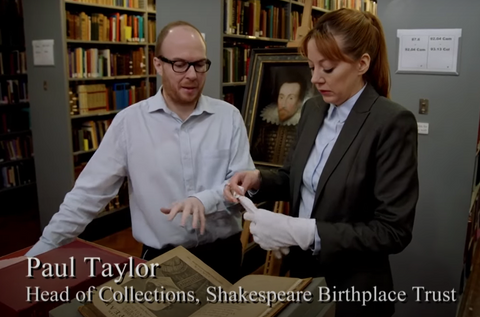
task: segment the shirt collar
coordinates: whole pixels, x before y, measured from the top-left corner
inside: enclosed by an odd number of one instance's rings
[[[329,114],[327,115],[331,116],[334,108],[338,119],[339,122],[345,122],[347,118],[353,107],[364,90],[366,86],[366,83],[356,94],[339,106],[336,106],[332,104],[330,104]]]
[[[148,104],[148,108],[149,112],[154,112],[158,110],[163,110],[165,113],[172,114],[172,111],[167,106],[164,98],[162,93],[163,85],[158,89],[156,94],[149,99]],[[215,113],[214,107],[208,103],[207,98],[202,94],[197,102],[197,106],[191,115],[199,115],[204,112],[211,113],[211,114]]]

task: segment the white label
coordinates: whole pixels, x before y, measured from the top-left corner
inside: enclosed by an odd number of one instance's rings
[[[398,72],[416,72],[451,73],[457,74],[457,64],[459,40],[462,33],[461,29],[411,29],[407,30],[397,30],[397,36],[399,39],[399,49]]]
[[[32,40],[33,52],[33,61],[35,66],[54,66],[54,42],[53,38],[48,40]]]
[[[428,48],[428,36],[404,36],[402,42],[403,46],[403,52],[401,62],[401,67],[405,69],[426,69],[428,60],[427,52]]]
[[[428,134],[429,128],[429,123],[418,122],[417,124],[418,126],[418,134]]]

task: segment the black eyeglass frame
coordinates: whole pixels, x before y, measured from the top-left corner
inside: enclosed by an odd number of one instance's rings
[[[172,68],[173,71],[177,73],[185,73],[189,70],[192,65],[197,73],[205,73],[209,70],[211,65],[211,61],[208,59],[193,62],[189,62],[184,60],[180,60],[174,61],[170,60],[165,57],[160,55],[160,56],[156,57],[163,61],[163,62],[171,64]],[[178,62],[184,63],[188,64],[188,67],[183,71],[176,71],[174,65]],[[205,61],[207,68],[205,71],[198,71],[196,67],[196,64],[201,61]]]

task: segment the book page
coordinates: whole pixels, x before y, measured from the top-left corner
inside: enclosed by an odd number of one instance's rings
[[[264,275],[250,275],[241,279],[231,287],[227,289],[216,288],[215,293],[209,292],[209,303],[191,315],[193,317],[233,317],[238,316],[261,317],[273,316],[284,307],[291,302],[304,302],[309,301],[303,295],[303,290],[312,279],[301,279],[295,278]]]
[[[93,298],[93,304],[104,316],[111,317],[123,316],[128,317],[160,316],[166,317],[189,316],[206,304],[207,300],[207,289],[221,287],[226,289],[232,286],[229,282],[184,248],[178,247],[146,263],[137,265],[139,272],[134,272],[133,276],[126,275],[121,282],[112,280],[96,288]],[[143,270],[146,265],[149,269]]]

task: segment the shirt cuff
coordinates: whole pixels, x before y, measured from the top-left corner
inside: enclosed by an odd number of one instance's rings
[[[321,249],[321,240],[319,236],[317,226],[315,226],[315,234],[314,245],[312,251],[313,251],[313,255],[318,255]]]
[[[56,246],[43,242],[45,241],[40,240],[24,255],[28,257],[33,257],[43,253],[47,252],[56,248],[58,248]]]
[[[200,200],[203,205],[205,209],[205,214],[209,214],[214,212],[217,211],[216,205],[216,201],[214,196],[210,191],[206,190],[206,191],[201,192],[191,196],[196,198]]]

